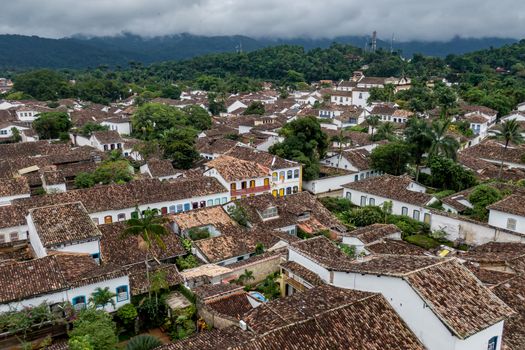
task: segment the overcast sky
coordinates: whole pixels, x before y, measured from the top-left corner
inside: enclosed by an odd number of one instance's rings
[[[377,29],[379,37],[389,38],[394,31],[397,40],[403,41],[415,39],[430,40],[446,40],[456,35],[467,37],[502,37],[525,38],[525,0],[0,0],[0,33],[34,35],[57,38],[81,33],[89,35],[112,35],[129,32],[145,36],[152,36],[185,32],[203,35],[227,35],[238,34],[256,37],[327,37],[368,34]]]

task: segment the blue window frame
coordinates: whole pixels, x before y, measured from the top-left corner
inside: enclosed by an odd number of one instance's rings
[[[214,201],[215,206],[216,205],[220,205],[221,203],[221,202],[220,198],[216,198]]]
[[[138,219],[139,215],[137,211],[135,211],[131,213],[131,218],[136,219]]]
[[[128,288],[127,284],[116,288],[116,294],[117,302],[121,302],[129,299]]]
[[[489,340],[487,350],[496,350],[497,348],[498,337],[496,335]]]
[[[77,296],[72,299],[72,303],[73,307],[77,310],[84,309],[86,306],[86,297],[84,296]]]
[[[184,211],[189,211],[191,208],[191,204],[189,203],[185,203],[184,206]]]
[[[176,208],[176,212],[182,212],[183,210],[183,206],[182,204],[178,204]]]
[[[177,206],[173,205],[169,207],[169,212],[171,213],[175,213],[176,211],[176,207]]]
[[[223,204],[227,203],[227,197],[222,197],[221,202],[221,204]]]

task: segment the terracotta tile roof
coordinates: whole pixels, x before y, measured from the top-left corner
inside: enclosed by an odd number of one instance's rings
[[[372,115],[384,115],[388,116],[389,115],[393,115],[396,110],[397,110],[395,106],[390,104],[376,104],[372,109],[370,113]]]
[[[467,121],[467,122],[479,124],[484,124],[489,122],[489,119],[480,114],[473,114],[463,118],[462,119]]]
[[[507,264],[514,260],[525,256],[525,244],[521,243],[490,242],[473,248],[466,253],[462,255],[462,258],[471,261],[479,263],[492,263]]]
[[[236,292],[243,291],[243,287],[236,284],[230,283],[220,283],[216,284],[206,284],[196,287],[192,291],[197,297],[203,300],[212,299],[217,297],[221,297],[225,295],[229,295]]]
[[[506,272],[484,268],[477,266],[477,264],[466,262],[468,263],[463,264],[482,282],[488,287],[498,285],[503,282],[510,280],[516,276],[514,273]]]
[[[95,239],[100,237],[101,233],[91,219],[83,204],[79,202],[76,202],[30,209],[29,214],[35,226],[37,232],[44,247],[48,248],[69,242],[76,242],[88,239]]]
[[[288,271],[304,280],[314,286],[318,286],[324,284],[321,278],[315,273],[306,268],[299,264],[293,261],[288,261],[280,265],[282,269]]]
[[[16,178],[8,179],[2,179],[0,182],[0,197],[16,196],[18,195],[27,194],[31,193],[27,179],[21,176]]]
[[[232,230],[227,233],[223,233],[219,236],[199,240],[193,242],[198,249],[206,258],[209,262],[214,263],[238,256],[255,253],[255,248],[258,243],[262,243],[266,249],[271,247],[280,241],[280,238],[275,236],[270,232],[266,231],[253,230],[249,231],[240,229]]]
[[[129,276],[131,295],[140,295],[148,292],[149,286],[146,269],[145,265],[139,263],[124,269]],[[150,276],[160,271],[164,273],[169,286],[171,287],[183,283],[183,279],[175,265],[171,264],[164,264],[160,265],[155,265],[150,268]]]
[[[204,276],[209,277],[215,277],[219,276],[226,275],[232,272],[232,268],[221,266],[214,264],[205,264],[200,266],[190,269],[185,270],[181,272],[181,276],[186,280],[187,280]]]
[[[118,132],[114,130],[106,130],[104,131],[97,131],[92,133],[92,137],[94,137],[102,144],[107,144],[123,142],[122,138]]]
[[[51,194],[16,200],[15,203],[21,207],[28,209],[48,205],[79,201],[83,203],[89,213],[101,212],[111,210],[115,210],[134,207],[138,204],[145,204],[161,202],[173,201],[214,194],[223,194],[228,191],[216,179],[209,177],[195,177],[197,178],[179,179],[168,181],[161,181],[157,179],[151,179],[134,181],[121,185],[116,184],[108,185],[101,185],[86,189],[73,190],[62,193]]]
[[[357,149],[353,150],[349,150],[343,151],[342,156],[348,160],[351,164],[359,170],[366,170],[371,169],[371,162],[370,153],[365,149]]]
[[[195,210],[169,215],[169,221],[176,223],[180,230],[183,231],[187,229],[211,225],[216,226],[236,226],[236,224],[226,212],[221,205],[217,206],[207,207]]]
[[[403,255],[425,255],[426,251],[425,249],[403,241],[390,239],[385,239],[378,242],[366,245],[366,250],[374,254],[380,254]]]
[[[463,104],[459,107],[466,113],[473,112],[480,112],[489,115],[495,115],[499,112],[488,107],[483,106],[471,105]]]
[[[276,259],[281,257],[286,254],[284,254],[281,252],[277,250],[273,251],[265,251],[264,253],[256,255],[238,262],[231,264],[228,265],[229,268],[237,270],[246,266],[246,267],[251,266],[258,263],[259,262],[274,259]],[[292,237],[294,236],[288,235]],[[300,238],[295,237],[298,239]]]
[[[521,276],[518,276],[498,285],[492,290],[499,298],[509,306],[516,311],[516,314],[505,321],[503,332],[503,345],[502,349],[516,350],[525,348],[525,306],[524,302],[525,298],[525,277]]]
[[[419,206],[425,206],[432,200],[433,196],[425,193],[412,191],[406,188],[413,182],[408,176],[396,176],[385,174],[385,175],[374,177],[343,185],[343,187],[370,194],[380,196],[385,198]]]
[[[277,229],[298,224],[302,221],[299,216],[305,213],[309,213],[310,217],[315,219],[326,228],[334,230],[338,232],[345,232],[346,228],[331,212],[318,201],[316,197],[308,192],[304,191],[298,193],[277,198],[270,194],[265,194],[257,196],[244,198],[236,202],[245,209],[248,215],[249,222],[254,225],[261,225],[267,229]],[[277,207],[278,213],[278,217],[273,219],[263,220],[261,216],[262,211],[270,207]]]
[[[26,225],[26,221],[25,216],[23,210],[17,207],[12,205],[6,206],[0,206],[0,228],[6,228]]]
[[[288,160],[264,151],[259,150],[250,147],[238,145],[227,152],[226,151],[226,155],[239,159],[247,161],[252,161],[257,163],[266,168],[273,169],[271,170],[279,169],[297,167],[300,165],[298,162]]]
[[[525,206],[522,205],[525,201],[525,194],[513,194],[497,202],[487,206],[487,209],[492,210],[496,210],[501,212],[508,213],[520,216],[525,216]]]
[[[466,268],[456,260],[450,260],[442,264],[437,264],[410,274],[404,278],[423,299],[433,311],[452,332],[462,340],[492,325],[513,315],[514,311],[491,292]]]
[[[110,266],[100,267],[88,254],[58,254],[47,256],[43,258],[26,261],[0,265],[0,299],[0,303],[6,303],[21,300],[85,285],[125,275],[123,271]]]
[[[365,244],[372,243],[389,236],[401,232],[401,231],[396,225],[390,224],[383,224],[378,223],[359,228],[355,230],[349,232],[344,235],[355,237]]]
[[[521,146],[515,146],[509,145],[506,151],[503,145],[499,143],[492,140],[487,140],[471,147],[469,147],[464,150],[460,151],[460,154],[465,154],[472,157],[480,158],[493,161],[502,161],[513,163],[522,164],[524,163],[525,147]]]
[[[229,316],[229,317],[238,319],[242,318],[245,314],[253,309],[248,299],[249,298],[248,293],[243,291],[240,293],[226,296],[212,301],[206,304],[206,306],[219,314]]]
[[[242,180],[266,177],[270,175],[270,169],[252,161],[243,160],[225,155],[219,157],[206,163],[206,166],[211,169],[215,169],[226,181],[230,182]]]
[[[352,259],[350,258],[344,253],[329,239],[323,236],[319,236],[313,238],[293,243],[290,245],[290,249],[297,252],[327,269],[332,270],[345,270],[351,266],[352,266]]]
[[[98,227],[102,235],[100,242],[101,259],[106,263],[122,266],[132,265],[138,263],[143,263],[146,258],[146,251],[139,249],[139,239],[135,236],[123,236],[126,226],[125,222],[100,225]],[[182,246],[179,236],[174,234],[167,225],[168,235],[161,238],[165,245],[165,249],[160,248],[157,243],[153,241],[152,249],[158,260],[163,260],[187,254],[185,250]]]
[[[148,167],[149,170],[153,178],[154,177],[158,177],[171,176],[176,174],[177,172],[173,167],[173,166],[170,160],[149,159],[147,163]]]
[[[482,159],[471,156],[461,151],[458,155],[458,162],[465,167],[473,171],[480,179],[485,180],[490,180],[498,177],[500,167],[493,163],[486,161]],[[518,168],[509,168],[504,166],[501,174],[501,178],[506,181],[510,180],[517,181],[521,179],[525,178],[525,171]]]
[[[216,138],[216,139],[208,137],[201,137],[203,138],[198,138],[196,142],[196,146],[197,150],[201,153],[212,154],[223,154],[227,152],[237,145],[238,141],[222,138]]]
[[[446,260],[434,257],[415,256],[393,255],[370,255],[360,260],[353,260],[353,264],[347,264],[345,269],[339,269],[344,271],[356,273],[393,276],[396,277],[403,277],[409,275],[414,272],[438,264],[446,263]]]
[[[41,171],[41,176],[46,185],[52,185],[63,184],[66,182],[64,176],[61,171],[57,170],[44,170],[46,171]]]
[[[278,350],[282,349],[289,350],[300,348],[310,350],[318,349],[353,350],[368,349],[372,350],[389,349],[424,349],[424,347],[381,295],[375,295],[370,297],[339,308],[324,312],[304,321],[291,324],[259,336],[232,349],[261,349]],[[381,313],[381,317],[376,316]]]
[[[188,338],[169,344],[163,345],[155,350],[200,350],[211,349],[222,350],[229,349],[242,342],[250,339],[254,336],[249,332],[243,332],[237,327],[232,326],[222,329],[215,328],[210,331],[202,332]]]
[[[52,144],[46,141],[38,141],[34,142],[28,142],[5,144],[0,144],[0,153],[5,160],[5,158],[24,157],[30,157],[48,155],[55,155],[67,152],[69,146],[65,144]]]

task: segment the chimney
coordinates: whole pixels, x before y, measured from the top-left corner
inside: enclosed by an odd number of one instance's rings
[[[247,325],[245,321],[241,320],[239,322],[239,326],[243,331],[247,331]]]

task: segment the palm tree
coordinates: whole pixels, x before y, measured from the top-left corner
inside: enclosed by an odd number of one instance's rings
[[[524,142],[521,132],[521,127],[515,119],[511,119],[513,120],[508,120],[503,123],[499,129],[499,132],[494,138],[505,142],[504,151],[506,154],[508,147],[509,143],[520,144]],[[500,180],[504,162],[502,158],[500,165],[498,176]]]
[[[371,128],[371,136],[373,139],[374,134],[374,130],[377,128],[380,123],[380,116],[376,115],[372,115],[367,118],[367,122],[368,124]]]
[[[385,122],[380,125],[377,129],[377,133],[375,136],[375,140],[392,140],[394,137],[394,124],[390,122]]]
[[[250,271],[245,269],[244,273],[239,276],[238,281],[241,283],[250,282],[248,281],[253,280],[255,279],[253,271]]]
[[[154,349],[162,345],[162,342],[157,338],[151,335],[147,334],[143,334],[134,337],[129,340],[124,350],[149,350]]]
[[[451,136],[447,134],[448,129],[450,124],[450,120],[435,120],[430,127],[427,132],[429,138],[431,142],[428,153],[428,158],[431,158],[433,156],[441,155],[455,160],[457,155],[457,151],[459,147],[459,144],[457,140]]]
[[[107,304],[111,304],[115,309],[115,302],[113,298],[117,295],[116,294],[110,291],[108,287],[103,288],[97,287],[94,292],[90,295],[89,301],[95,308],[100,307],[104,308]]]
[[[427,153],[431,146],[432,141],[429,135],[429,125],[425,120],[417,118],[412,118],[407,121],[407,126],[404,133],[405,135],[405,140],[410,147],[416,168],[415,180],[418,181],[420,167],[423,161],[424,154]]]
[[[159,216],[157,209],[147,209],[141,214],[137,207],[135,211],[139,213],[140,217],[136,218],[132,218],[127,221],[127,226],[123,233],[123,237],[135,236],[138,237],[138,247],[146,252],[145,261],[147,278],[149,286],[151,287],[149,272],[149,254],[160,266],[160,262],[157,258],[153,246],[154,241],[162,250],[166,249],[166,246],[161,237],[169,234],[169,233],[165,225],[167,218]],[[151,288],[148,288],[149,294],[151,298]]]

